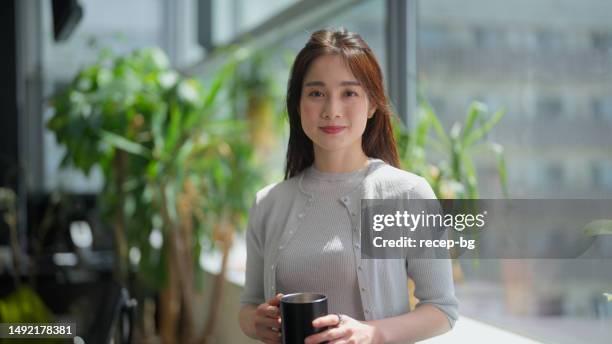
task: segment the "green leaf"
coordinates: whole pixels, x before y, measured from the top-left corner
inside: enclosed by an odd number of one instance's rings
[[[232,61],[224,66],[214,79],[211,85],[208,93],[204,102],[204,108],[207,109],[213,105],[216,98],[224,82],[234,73],[236,66],[236,62]]]
[[[465,179],[467,186],[468,198],[474,199],[478,199],[477,180],[477,173],[472,161],[468,156],[464,154],[462,160],[462,164],[465,170]]]
[[[152,113],[151,125],[152,135],[153,133],[154,151],[157,152],[162,152],[165,147],[165,138],[163,130],[163,127],[167,117],[167,113],[168,109],[167,105],[163,104],[161,108],[156,111]]]
[[[145,147],[139,144],[119,135],[103,130],[100,133],[101,139],[118,149],[123,150],[127,152],[132,154],[141,156],[145,158],[150,159],[152,156],[151,152]]]
[[[487,105],[477,101],[471,103],[466,120],[465,126],[462,135],[463,138],[467,137],[471,132],[473,128],[475,123],[481,116],[481,114],[487,112]]]
[[[181,113],[179,105],[173,102],[170,106],[170,122],[168,128],[166,132],[164,143],[164,153],[163,159],[171,159],[174,157],[166,155],[171,153],[177,149],[177,144],[181,135]]]
[[[429,104],[425,103],[424,106],[425,113],[430,121],[439,139],[444,145],[449,146],[451,145],[450,140],[437,116]]]
[[[507,169],[506,162],[504,154],[504,148],[499,144],[492,142],[488,144],[495,155],[497,162],[497,168],[500,180],[500,184],[504,197],[508,197],[509,195],[507,179]]]
[[[188,80],[184,80],[180,82],[177,88],[177,94],[180,100],[187,103],[197,106],[200,100],[200,94],[197,87],[198,83],[193,80],[189,79]]]
[[[414,137],[414,145],[417,147],[425,147],[427,143],[427,138],[430,130],[431,122],[430,118],[421,114],[415,130],[415,134],[411,135],[411,137]]]
[[[505,109],[500,109],[494,113],[492,117],[485,122],[480,128],[476,129],[471,133],[464,139],[464,146],[469,147],[486,135],[501,119],[505,114]]]
[[[605,235],[612,235],[612,219],[601,219],[592,221],[585,226],[583,230],[585,234],[590,236]]]

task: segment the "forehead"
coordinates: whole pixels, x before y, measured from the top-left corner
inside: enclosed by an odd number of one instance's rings
[[[306,72],[303,82],[321,81],[327,85],[336,84],[346,81],[357,81],[357,78],[353,74],[344,58],[338,55],[324,55],[315,59],[311,64]]]

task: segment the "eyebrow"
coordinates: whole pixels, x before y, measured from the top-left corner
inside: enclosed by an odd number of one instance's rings
[[[361,86],[361,83],[357,81],[343,81],[339,84],[342,86]],[[325,83],[321,81],[311,81],[304,84],[304,87],[313,86],[325,86]]]

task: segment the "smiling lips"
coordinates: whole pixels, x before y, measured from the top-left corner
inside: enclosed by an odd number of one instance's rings
[[[346,128],[345,126],[325,126],[319,128],[326,133],[331,134],[335,134],[340,132]]]

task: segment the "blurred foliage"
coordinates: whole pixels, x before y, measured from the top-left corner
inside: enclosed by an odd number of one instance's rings
[[[23,324],[30,324],[34,323],[43,324],[47,324],[54,323],[56,320],[52,312],[47,307],[36,292],[28,286],[22,285],[4,299],[0,300],[0,323]],[[5,339],[0,339],[0,343],[16,343],[20,342],[53,344],[64,343],[66,339],[56,338],[40,338],[16,339]]]
[[[480,102],[474,101],[469,108],[464,122],[455,122],[447,133],[443,127],[438,117],[431,106],[424,98],[420,97],[417,115],[412,129],[408,129],[403,123],[396,119],[394,125],[394,132],[397,142],[402,168],[422,176],[429,182],[438,198],[443,199],[479,199],[478,178],[473,159],[475,155],[487,152],[491,153],[495,156],[497,163],[497,170],[503,195],[508,197],[507,180],[507,171],[503,146],[487,139],[487,135],[503,117],[506,112],[502,109],[490,114],[486,105]],[[435,163],[431,157],[435,154],[438,158]]]
[[[596,220],[588,223],[583,230],[585,234],[590,236],[605,235],[612,235],[612,220],[608,219],[599,219],[601,220]]]
[[[10,271],[13,276],[14,283],[14,291],[7,296],[0,299],[0,323],[11,323],[15,324],[24,323],[52,323],[55,319],[53,314],[47,307],[38,294],[29,286],[21,282],[21,274],[24,269],[21,263],[23,254],[17,233],[17,227],[18,217],[16,204],[17,196],[13,190],[6,188],[0,187],[0,212],[3,216],[0,219],[8,226],[9,232],[13,266]],[[32,343],[57,343],[62,342],[62,339],[34,339]],[[0,343],[9,342],[13,342],[16,340],[6,339],[0,339]]]
[[[274,146],[277,132],[283,129],[286,123],[286,116],[278,115],[285,112],[284,89],[275,77],[278,76],[278,65],[283,63],[276,58],[275,49],[261,49],[254,52],[239,64],[230,82],[229,87],[232,100],[231,104],[234,112],[249,123],[251,139],[254,144],[263,150],[269,150]]]
[[[73,166],[88,174],[95,165],[101,166],[105,180],[101,197],[104,219],[114,219],[113,227],[123,229],[116,234],[119,258],[123,267],[128,264],[128,252],[140,275],[156,290],[163,286],[167,276],[166,251],[173,230],[184,238],[197,274],[200,252],[214,245],[215,224],[222,222],[231,224],[236,229],[243,229],[250,200],[260,181],[244,121],[238,120],[224,109],[228,103],[228,92],[223,89],[235,71],[239,61],[231,59],[210,75],[210,81],[206,86],[196,79],[184,77],[172,69],[165,54],[158,48],[136,50],[124,56],[115,56],[109,49],[102,50],[97,61],[79,72],[69,85],[51,100],[55,113],[48,123],[58,142],[66,148],[62,162],[62,166]],[[154,240],[161,231],[163,241]]]
[[[54,320],[54,316],[41,299],[36,292],[26,285],[20,287],[8,296],[0,301],[0,323],[49,323]]]

